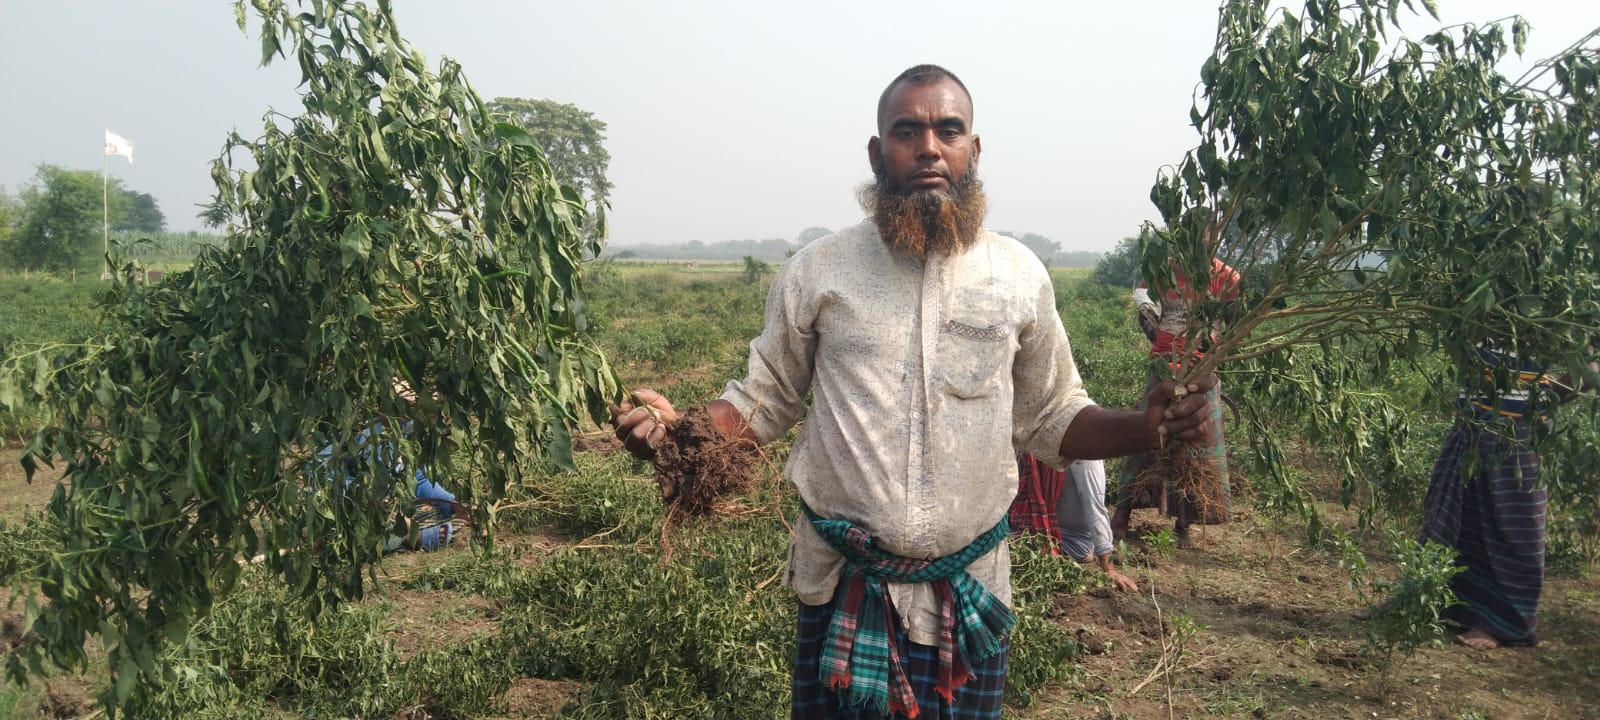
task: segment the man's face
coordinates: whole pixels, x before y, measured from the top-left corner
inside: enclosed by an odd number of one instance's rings
[[[902,192],[944,195],[975,166],[981,150],[979,138],[971,133],[972,106],[969,96],[955,83],[946,79],[928,84],[902,83],[891,92],[878,119],[880,135],[869,140],[869,161],[875,173],[885,179],[890,189]]]

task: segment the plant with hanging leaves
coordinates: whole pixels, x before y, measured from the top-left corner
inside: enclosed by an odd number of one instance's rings
[[[253,1],[265,64],[285,58],[301,67],[303,112],[294,118],[269,112],[258,140],[230,134],[211,172],[218,191],[206,214],[228,230],[225,244],[202,251],[191,269],[150,285],[117,279],[104,309],[104,337],[7,357],[0,378],[0,405],[43,405],[49,415],[22,457],[30,475],[39,463],[63,463],[64,479],[48,509],[64,543],[22,577],[31,634],[6,663],[12,678],[86,665],[85,641],[99,634],[113,681],[102,704],[113,709],[137,688],[172,679],[155,661],[163,643],[183,643],[187,629],[236,584],[244,562],[255,556],[316,614],[323,606],[361,597],[388,536],[405,532],[413,470],[424,469],[480,512],[541,461],[570,466],[570,429],[586,416],[598,421],[619,390],[608,363],[587,341],[579,263],[600,241],[584,233],[584,201],[574,189],[559,182],[524,128],[493,119],[452,60],[432,69],[398,31],[390,3]],[[235,11],[242,31],[250,10],[240,2]]]
[[[1366,382],[1387,378],[1389,366],[1441,355],[1454,363],[1461,381],[1491,395],[1512,387],[1506,373],[1484,376],[1474,349],[1487,342],[1594,381],[1586,362],[1600,318],[1600,134],[1600,43],[1595,30],[1513,80],[1498,70],[1510,50],[1521,53],[1529,28],[1522,18],[1444,28],[1417,41],[1401,36],[1401,6],[1413,11],[1411,0],[1305,0],[1298,12],[1266,0],[1229,0],[1220,9],[1214,54],[1204,62],[1191,118],[1199,143],[1175,168],[1163,172],[1150,193],[1166,227],[1146,234],[1139,248],[1141,273],[1158,297],[1179,287],[1179,278],[1210,278],[1215,256],[1243,274],[1243,296],[1230,308],[1197,282],[1181,347],[1206,349],[1203,357],[1180,357],[1170,370],[1181,382],[1221,369],[1250,384],[1253,394],[1292,396],[1309,402],[1313,423],[1346,439],[1346,474],[1355,478],[1362,458],[1376,448],[1392,454],[1407,413]],[[1219,246],[1206,242],[1207,226],[1223,227]]]

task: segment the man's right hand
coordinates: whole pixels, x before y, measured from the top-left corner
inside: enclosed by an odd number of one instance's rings
[[[652,459],[655,454],[655,447],[665,436],[669,425],[677,419],[676,413],[668,399],[653,390],[638,390],[632,395],[641,405],[627,403],[610,406],[612,423],[616,430],[616,436],[630,453],[641,459]]]

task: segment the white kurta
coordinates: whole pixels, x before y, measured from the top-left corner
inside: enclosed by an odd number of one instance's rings
[[[1092,403],[1083,388],[1058,314],[1050,276],[1034,254],[1014,239],[983,231],[974,246],[957,257],[934,256],[923,262],[888,249],[870,219],[803,247],[779,269],[768,297],[763,333],[751,343],[747,378],[729,383],[722,397],[737,408],[763,443],[776,439],[805,419],[785,471],[804,501],[822,517],[850,520],[877,537],[885,549],[905,557],[934,558],[958,551],[1005,516],[1018,487],[1014,450],[1024,450],[1059,468],[1070,462],[1059,454],[1060,439],[1078,411]],[[786,579],[806,605],[824,604],[831,598],[844,560],[805,522],[800,522],[791,541]],[[913,643],[932,645],[938,628],[937,601],[929,586],[890,584],[890,596]],[[1009,554],[1004,543],[969,566],[968,572],[1009,606]]]

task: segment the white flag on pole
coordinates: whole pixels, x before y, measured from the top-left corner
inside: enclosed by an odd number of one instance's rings
[[[120,155],[126,157],[130,163],[133,161],[133,143],[127,139],[107,129],[105,132],[105,155]]]

